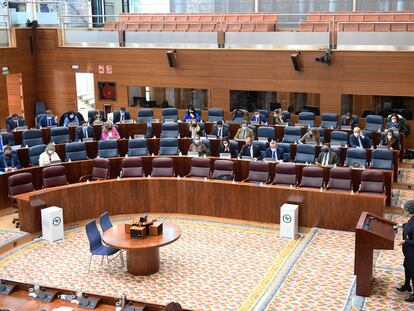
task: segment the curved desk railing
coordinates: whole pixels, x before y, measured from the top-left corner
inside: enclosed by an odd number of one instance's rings
[[[348,192],[326,191],[322,192],[318,189],[292,188],[280,186],[260,186],[256,184],[227,181],[208,180],[188,178],[145,178],[116,179],[84,183],[79,183],[41,190],[16,196],[19,212],[21,230],[33,233],[41,230],[40,209],[49,206],[57,206],[63,208],[64,222],[69,223],[98,217],[102,212],[107,211],[112,215],[139,213],[178,213],[211,216],[270,223],[279,223],[280,215],[280,206],[286,202],[300,204],[299,225],[306,227],[317,227],[349,231],[353,231],[361,213],[366,211],[382,217],[383,213],[385,195],[352,194]]]
[[[35,189],[42,189],[42,171],[43,167],[35,166],[33,167],[24,168],[14,172],[10,172],[0,175],[0,209],[9,206],[10,201],[7,194],[7,180],[10,175],[22,172],[32,172]],[[79,182],[80,177],[86,175],[90,175],[92,168],[93,160],[85,160],[83,161],[66,162],[62,164],[66,167],[67,179],[70,184]],[[172,156],[174,162],[176,175],[183,177],[189,174],[191,167],[191,157],[183,156]],[[249,161],[243,160],[232,159],[234,165],[235,181],[242,181],[248,177],[249,169]],[[110,158],[110,178],[117,178],[120,174],[122,157]],[[384,170],[385,177],[386,199],[386,204],[390,206],[391,198],[391,191],[393,172]],[[352,180],[354,192],[357,192],[361,178],[362,169],[352,168]],[[142,157],[145,176],[151,174],[153,156],[146,157]],[[275,172],[276,163],[270,163],[269,170],[270,179],[273,180]],[[298,180],[301,181],[302,170],[307,164],[296,164],[297,168]],[[325,184],[328,180],[330,167],[324,167]],[[213,168],[213,162],[219,158],[211,157]]]

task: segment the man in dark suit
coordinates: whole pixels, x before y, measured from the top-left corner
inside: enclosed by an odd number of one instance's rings
[[[261,159],[262,157],[261,153],[258,147],[252,144],[252,139],[249,137],[247,137],[245,141],[245,145],[242,148],[239,154],[239,156],[240,158],[244,156],[250,157],[252,158]]]
[[[266,154],[266,158],[271,158],[276,161],[283,161],[284,157],[284,149],[276,146],[276,141],[272,140],[270,143],[270,145],[268,149],[267,147]]]
[[[412,292],[414,285],[414,200],[406,200],[403,205],[405,213],[408,213],[411,217],[408,222],[402,225],[403,231],[403,241],[399,244],[402,245],[402,249],[404,256],[405,281],[405,284],[401,287],[396,289],[402,292],[406,291],[411,292],[411,295],[404,300],[407,302],[414,302],[414,292]],[[413,287],[410,286],[410,279],[411,281]]]
[[[336,153],[331,151],[329,145],[330,144],[325,144],[321,149],[321,151],[318,156],[317,161],[320,165],[325,166],[334,165],[338,165],[338,157]]]
[[[213,126],[213,131],[212,129],[211,135],[215,135],[217,138],[228,137],[229,133],[229,127],[223,125],[223,121],[222,120],[218,120],[220,121],[217,121],[216,125]]]
[[[130,114],[126,109],[125,107],[121,107],[120,110],[114,112],[113,119],[113,123],[117,123],[132,119],[131,118],[130,115]]]
[[[16,153],[13,153],[11,147],[9,146],[5,146],[3,152],[0,156],[0,171],[6,172],[5,171],[17,169],[21,168],[21,165]]]
[[[17,114],[13,114],[9,120],[7,125],[9,130],[13,130],[18,127],[26,125],[23,118],[18,116]]]
[[[355,127],[352,134],[349,136],[350,146],[353,148],[370,148],[370,143],[368,138],[363,135],[361,130],[359,127]]]
[[[47,110],[45,115],[42,116],[39,121],[38,126],[40,128],[46,128],[48,127],[57,125],[55,116],[53,114],[51,110]]]
[[[94,138],[94,129],[90,126],[87,125],[89,124],[85,121],[81,121],[81,126],[77,127],[75,131],[75,141],[83,141],[83,139],[88,138]]]

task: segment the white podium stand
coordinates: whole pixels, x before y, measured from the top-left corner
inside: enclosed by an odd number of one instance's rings
[[[61,208],[54,206],[42,209],[41,211],[42,229],[43,240],[44,239],[50,242],[54,242],[63,239],[64,235],[63,220],[63,211]]]
[[[285,203],[281,206],[280,213],[280,237],[283,238],[296,239],[298,232],[298,215],[299,207],[298,205]]]

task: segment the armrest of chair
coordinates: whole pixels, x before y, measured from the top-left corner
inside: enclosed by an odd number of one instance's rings
[[[91,180],[92,178],[92,176],[90,175],[83,175],[85,176],[81,176],[79,180],[79,182],[83,182],[87,180]]]
[[[248,178],[243,180],[241,181],[243,182],[250,182],[250,179]]]

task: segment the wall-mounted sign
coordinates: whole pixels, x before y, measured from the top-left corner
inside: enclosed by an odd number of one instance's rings
[[[71,67],[72,70],[78,70],[79,69],[79,65],[75,64],[72,64]]]
[[[112,74],[112,65],[107,65],[105,66],[106,68],[106,74]]]
[[[103,65],[98,65],[98,73],[101,74],[105,74],[105,66]]]
[[[99,94],[99,100],[116,100],[116,83],[114,82],[98,82]]]
[[[8,75],[9,73],[9,67],[5,66],[3,66],[2,69],[2,74],[4,75]]]

